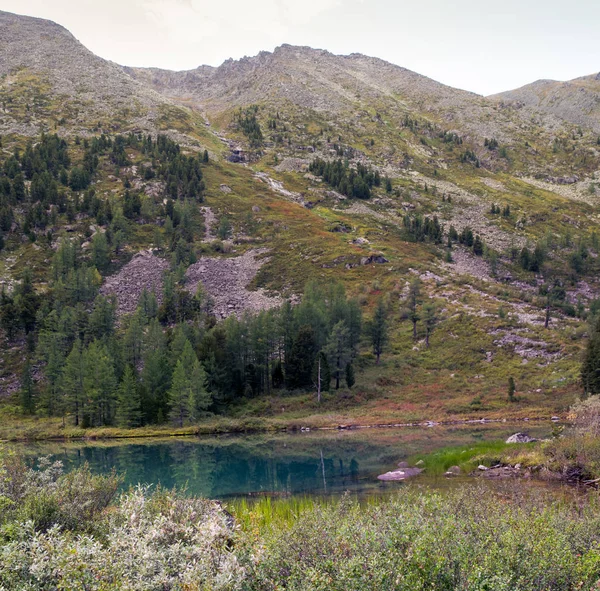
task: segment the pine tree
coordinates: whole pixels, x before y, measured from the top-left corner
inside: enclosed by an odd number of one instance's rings
[[[379,364],[381,355],[388,340],[387,310],[381,297],[378,301],[373,318],[368,327],[370,337],[373,348],[373,352],[376,357],[376,364]]]
[[[142,418],[141,407],[141,399],[139,389],[134,370],[131,365],[127,365],[117,391],[116,414],[115,418],[117,426],[124,428],[140,427]]]
[[[515,400],[515,394],[516,388],[514,378],[511,376],[508,381],[508,398],[510,402],[514,402]]]

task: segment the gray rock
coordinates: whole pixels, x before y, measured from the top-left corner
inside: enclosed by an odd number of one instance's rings
[[[457,476],[461,474],[461,470],[459,466],[452,466],[446,471],[445,476]]]
[[[531,437],[525,433],[515,433],[509,437],[506,441],[507,444],[528,443],[537,441],[537,439]]]
[[[377,476],[378,480],[385,481],[402,481],[412,477],[416,476],[422,472],[422,470],[416,467],[412,468],[408,467],[406,468],[388,472],[384,474]]]

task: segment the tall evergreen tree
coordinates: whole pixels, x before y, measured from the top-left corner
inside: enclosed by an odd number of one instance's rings
[[[23,412],[30,415],[35,412],[36,397],[35,394],[35,387],[31,373],[31,368],[29,359],[27,359],[23,368],[21,376],[21,382],[19,394],[20,394],[20,405]]]
[[[346,366],[345,373],[345,378],[347,386],[347,387],[351,389],[355,383],[355,374],[353,365],[350,361]]]
[[[315,357],[317,349],[317,345],[313,328],[309,325],[301,326],[294,340],[289,355],[286,351],[286,379],[289,388],[301,388],[311,385],[311,376],[313,361]]]
[[[78,338],[73,345],[70,353],[67,358],[61,382],[66,411],[72,414],[75,426],[80,426],[86,409],[86,404],[84,381],[85,371],[83,353],[81,341]]]
[[[129,428],[141,426],[141,420],[142,416],[141,409],[141,398],[135,372],[131,365],[127,365],[117,391],[116,412],[116,423],[118,427]]]
[[[168,397],[170,406],[169,417],[173,424],[182,428],[190,416],[190,401],[193,400],[193,394],[191,386],[191,381],[186,375],[184,365],[181,358],[177,363],[174,371],[171,386],[169,390]]]
[[[344,322],[341,321],[334,325],[327,343],[325,349],[331,368],[333,368],[333,375],[335,379],[335,384],[336,391],[340,386],[340,381],[345,370],[346,364],[350,362],[351,358],[351,353],[349,343],[349,332]]]
[[[94,340],[84,352],[84,377],[83,381],[85,396],[89,402],[88,411],[90,426],[110,425],[113,421],[115,409],[115,399],[117,382],[113,365],[113,361],[107,348],[104,344]]]
[[[381,297],[378,301],[373,318],[368,328],[372,346],[376,359],[376,364],[379,364],[381,355],[388,340],[387,309]]]

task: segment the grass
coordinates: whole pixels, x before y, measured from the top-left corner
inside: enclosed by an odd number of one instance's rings
[[[480,465],[489,467],[498,463],[505,457],[509,448],[512,452],[517,448],[524,451],[526,444],[507,444],[501,441],[494,442],[483,442],[472,445],[456,447],[448,447],[427,455],[417,455],[409,458],[408,462],[412,465],[421,462],[428,475],[442,475],[451,467],[458,466],[462,473],[470,473]]]

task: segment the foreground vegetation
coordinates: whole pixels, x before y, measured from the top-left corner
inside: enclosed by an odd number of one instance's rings
[[[230,590],[263,591],[279,589],[312,590],[456,590],[554,590],[595,589],[600,577],[600,514],[593,498],[582,506],[534,496],[519,488],[496,490],[469,486],[444,494],[409,488],[394,497],[360,502],[349,497],[325,500],[312,499],[264,500],[254,504],[235,502],[226,510],[217,502],[186,497],[185,492],[137,488],[118,494],[119,476],[93,476],[86,467],[64,475],[60,465],[41,459],[36,470],[28,469],[18,457],[4,453],[0,473],[0,589],[165,590]]]

